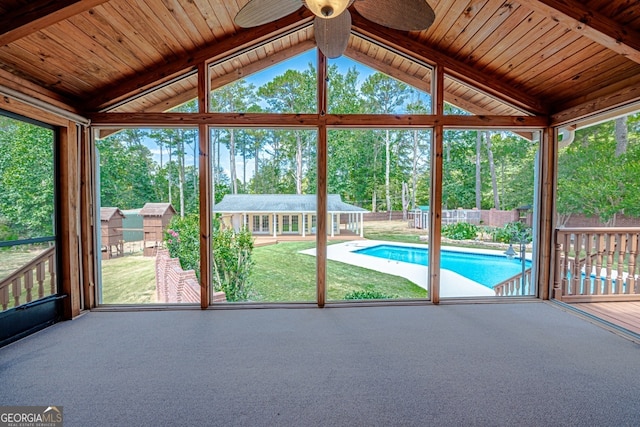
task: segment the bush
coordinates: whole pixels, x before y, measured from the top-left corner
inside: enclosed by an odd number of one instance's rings
[[[225,292],[227,301],[243,301],[248,299],[250,289],[249,276],[252,265],[251,255],[253,248],[253,240],[250,232],[246,229],[239,232],[231,230],[220,230],[216,221],[213,225],[212,241],[213,257],[212,279],[214,290]],[[165,232],[165,242],[171,257],[178,258],[183,270],[194,270],[200,279],[200,264],[199,219],[198,215],[190,215],[183,218],[175,216],[170,223],[168,228]]]
[[[248,299],[250,291],[250,284],[249,277],[253,263],[252,259],[253,241],[251,233],[246,229],[237,232],[227,229],[225,230],[214,230],[212,241],[213,247],[213,279],[214,288],[217,292],[221,290],[225,292],[227,301],[244,301]]]
[[[179,259],[182,270],[194,270],[198,278],[200,277],[199,228],[199,217],[196,215],[188,215],[183,218],[176,216],[173,217],[165,233],[165,243],[171,257]]]
[[[392,299],[397,298],[397,296],[387,295],[377,291],[363,290],[361,291],[351,291],[345,295],[344,300],[352,300],[373,299]]]
[[[524,239],[527,244],[532,241],[532,229],[522,222],[517,221],[505,224],[502,228],[496,228],[493,232],[493,240],[502,243],[514,243]]]
[[[452,224],[444,225],[442,228],[442,235],[447,238],[455,240],[471,240],[476,239],[479,229],[476,225],[464,222],[459,222]]]

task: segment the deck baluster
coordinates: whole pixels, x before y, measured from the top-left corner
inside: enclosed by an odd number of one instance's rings
[[[57,293],[57,289],[56,282],[57,284],[56,274],[55,261],[54,263],[55,252],[52,251],[47,259],[48,267],[49,267],[50,283],[50,290],[52,295]]]
[[[44,291],[45,269],[45,261],[42,262],[37,264],[36,269],[36,279],[38,286],[38,297],[41,298],[44,296]]]
[[[585,238],[585,243],[584,247],[585,251],[585,267],[584,269],[585,273],[585,277],[583,283],[584,288],[584,292],[587,296],[593,294],[593,289],[591,281],[592,265],[592,243],[593,237],[591,233],[586,233]]]
[[[598,234],[596,241],[596,256],[595,281],[595,290],[594,294],[598,295],[603,293],[603,289],[602,271],[602,267],[604,248],[604,237],[602,234]]]
[[[636,280],[635,273],[636,261],[638,246],[638,239],[639,235],[634,233],[629,233],[629,244],[628,246],[629,250],[628,273],[626,281],[626,286],[625,293],[628,294],[636,293]]]
[[[570,266],[569,260],[570,240],[571,234],[567,232],[564,236],[564,241],[562,263],[562,291],[563,295],[570,295],[569,282],[568,278],[569,274]]]
[[[12,281],[12,291],[14,299],[14,306],[16,307],[20,305],[21,287],[21,277],[19,276]]]
[[[4,287],[0,288],[0,303],[2,307],[2,311],[7,310],[9,302],[9,287]]]
[[[556,299],[561,300],[562,299],[561,276],[561,271],[563,262],[562,259],[562,245],[558,243],[555,244],[555,249],[556,265],[561,267],[555,269],[554,278],[554,287],[552,297]],[[557,242],[560,239],[556,239]]]
[[[24,279],[24,286],[27,292],[26,298],[26,302],[31,302],[33,299],[32,291],[33,285],[33,271],[34,270],[30,269],[25,272],[23,279]]]
[[[617,234],[618,244],[618,255],[617,270],[617,274],[615,282],[615,294],[623,294],[624,282],[623,278],[624,268],[624,262],[626,257],[627,245],[627,234]]]
[[[574,233],[574,254],[572,274],[572,293],[575,295],[583,294],[583,290],[581,288],[581,266],[580,255],[582,239],[583,233]]]
[[[612,268],[614,256],[615,246],[614,235],[607,233],[605,238],[606,244],[606,254],[607,252],[606,265],[605,287],[604,294],[607,295],[611,295],[612,291]]]

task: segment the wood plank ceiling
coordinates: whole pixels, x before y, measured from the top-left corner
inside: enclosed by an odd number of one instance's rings
[[[163,112],[195,96],[197,78],[176,79],[204,62],[217,64],[211,70],[212,87],[218,87],[314,47],[311,13],[303,7],[292,15],[255,29],[241,29],[234,25],[233,17],[247,1],[197,0],[64,0],[53,2],[46,0],[0,0],[0,85],[41,90],[51,100],[71,106],[82,114],[100,110]],[[538,0],[523,2],[496,0],[429,0],[437,15],[433,26],[422,32],[404,32],[387,29],[364,19],[352,8],[353,32],[346,55],[410,84],[428,86],[432,77],[428,65],[442,65],[447,73],[445,100],[477,114],[510,115],[534,114],[553,115],[566,119],[640,100],[640,2],[629,0]],[[160,83],[168,83],[159,90],[152,90]]]

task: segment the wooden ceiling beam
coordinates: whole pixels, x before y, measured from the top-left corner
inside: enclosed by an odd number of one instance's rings
[[[552,126],[561,126],[573,123],[580,123],[593,117],[613,112],[633,105],[640,106],[640,76],[637,76],[617,83],[601,90],[595,93],[595,97],[590,99],[578,99],[574,102],[561,108],[557,113],[551,115],[551,120]]]
[[[413,128],[417,127],[428,128],[438,125],[442,125],[448,128],[473,129],[502,129],[516,128],[521,130],[546,128],[549,120],[545,117],[515,116],[469,116],[447,115],[350,115],[288,114],[223,113],[96,113],[89,116],[93,126],[102,127],[131,127],[148,126],[189,127],[205,124],[212,126],[241,128],[254,127],[283,128],[309,128],[321,125],[338,128]]]
[[[586,6],[581,2],[574,0],[533,0],[522,5],[544,15],[554,21],[635,62],[640,64],[640,33],[605,16]]]
[[[403,53],[427,64],[443,66],[448,74],[467,84],[500,100],[524,112],[536,115],[547,115],[550,109],[537,99],[508,85],[493,77],[480,72],[471,66],[450,57],[444,53],[408,37],[407,33],[380,26],[362,17],[356,13],[352,13],[352,30],[364,37]]]
[[[127,76],[122,79],[87,96],[85,102],[89,111],[100,111],[146,91],[153,87],[194,70],[200,62],[211,63],[239,53],[302,28],[311,24],[313,15],[306,8],[302,8],[297,12],[277,21],[255,28],[239,31],[206,47],[186,54],[177,60],[150,68],[150,70],[135,77]]]
[[[349,48],[345,53],[346,56],[352,59],[390,76],[402,82],[420,90],[430,93],[431,85],[431,79],[423,80],[419,78],[400,71],[396,68],[389,64],[384,63],[356,50]],[[494,115],[495,113],[487,109],[483,108],[459,98],[454,94],[445,91],[444,96],[445,101],[451,104],[477,115]]]
[[[270,55],[263,59],[249,64],[245,66],[241,66],[226,74],[217,76],[210,81],[209,90],[214,90],[263,70],[285,60],[314,48],[316,43],[312,40],[307,40],[283,50]],[[196,86],[175,96],[162,100],[162,102],[149,106],[137,112],[153,113],[166,112],[193,99],[197,96],[197,87]]]
[[[18,8],[13,11],[6,14],[0,18],[0,46],[3,46],[27,36],[50,26],[56,23],[86,11],[109,0],[36,0],[34,1],[26,2],[24,6]]]

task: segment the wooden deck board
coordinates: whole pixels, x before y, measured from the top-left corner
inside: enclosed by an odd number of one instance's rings
[[[640,301],[632,301],[630,302],[612,302],[590,303],[577,303],[571,304],[572,306],[597,317],[626,329],[640,335]]]

